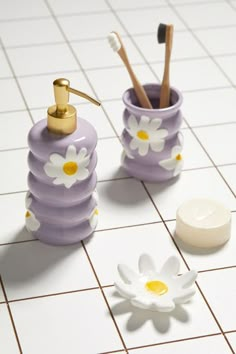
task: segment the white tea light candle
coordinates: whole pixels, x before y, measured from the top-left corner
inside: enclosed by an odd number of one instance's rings
[[[205,199],[192,199],[182,204],[178,209],[176,215],[176,234],[180,239],[189,244],[198,247],[207,248],[216,247],[225,243],[230,238],[231,226],[231,213],[225,206],[215,200]]]

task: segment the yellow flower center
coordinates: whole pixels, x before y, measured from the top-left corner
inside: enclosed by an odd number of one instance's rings
[[[142,130],[141,130],[137,132],[137,137],[142,140],[148,140],[149,138],[149,136],[147,132]]]
[[[70,161],[68,162],[66,162],[63,166],[63,170],[65,174],[69,175],[73,175],[77,172],[78,168],[78,164],[76,162]]]
[[[94,214],[94,215],[98,215],[99,213],[98,209],[95,209]]]
[[[28,218],[32,215],[31,214],[28,210],[25,215],[26,218]]]
[[[156,280],[154,280],[146,282],[145,286],[147,290],[157,295],[163,295],[168,292],[168,286],[164,283],[160,281]]]
[[[177,155],[176,156],[176,160],[178,161],[182,160],[182,156],[183,155],[179,154]]]

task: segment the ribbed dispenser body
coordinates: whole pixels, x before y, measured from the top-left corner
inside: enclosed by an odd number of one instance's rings
[[[95,130],[91,124],[81,118],[77,119],[77,130],[71,134],[67,135],[59,135],[49,132],[47,125],[47,120],[43,119],[33,126],[29,133],[28,140],[30,151],[28,155],[28,164],[29,168],[28,183],[29,191],[26,197],[26,227],[37,238],[46,243],[57,245],[64,245],[78,242],[90,235],[96,227],[98,210],[97,209],[96,183],[97,179],[95,169],[97,162],[97,155],[95,150],[97,142],[97,135]]]
[[[159,106],[160,89],[160,85],[156,84],[146,84],[144,87],[154,109],[146,109],[139,106],[133,89],[128,89],[123,96],[123,101],[126,107],[123,114],[124,129],[122,135],[122,141],[124,148],[121,162],[128,174],[138,179],[149,182],[160,182],[168,180],[178,175],[181,171],[183,164],[182,153],[183,143],[182,135],[180,132],[180,128],[182,121],[182,114],[180,109],[182,102],[182,96],[180,92],[174,88],[171,88],[171,106],[162,109],[154,108]]]

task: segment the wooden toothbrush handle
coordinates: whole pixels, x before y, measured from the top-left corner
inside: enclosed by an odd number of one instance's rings
[[[130,75],[130,77],[132,81],[134,89],[141,107],[145,108],[152,109],[152,106],[148,97],[142,85],[141,85],[133,71],[133,70],[130,64],[127,56],[125,51],[123,47],[121,47],[121,48],[118,52],[118,53],[123,61]]]
[[[159,108],[165,108],[169,107],[170,103],[170,87],[169,80],[170,60],[172,47],[173,31],[173,26],[171,25],[167,27],[166,40],[165,59],[164,72],[160,94],[160,103]]]

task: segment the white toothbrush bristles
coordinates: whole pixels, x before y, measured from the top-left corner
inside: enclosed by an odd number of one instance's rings
[[[111,47],[115,52],[118,52],[120,50],[121,46],[120,40],[119,39],[115,33],[113,32],[111,32],[108,36],[108,40]]]

